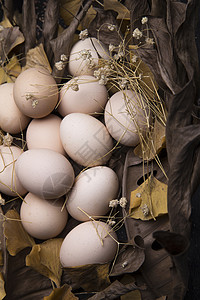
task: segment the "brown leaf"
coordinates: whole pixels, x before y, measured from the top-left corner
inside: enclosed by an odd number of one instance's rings
[[[26,256],[26,266],[30,266],[31,267],[43,275],[47,277],[56,283],[57,287],[61,286],[60,285],[60,281],[62,273],[62,271],[59,256],[60,249],[63,239],[59,238],[54,238],[56,239],[51,239],[46,241],[41,244],[34,245],[29,255]]]
[[[110,10],[114,9],[114,10],[119,13],[118,14],[117,19],[123,20],[126,19],[130,20],[130,11],[121,3],[119,2],[121,1],[115,0],[104,0],[104,9],[106,10]]]
[[[131,192],[131,194],[129,212],[132,218],[138,219],[145,220],[155,219],[158,216],[163,214],[167,214],[168,210],[167,209],[167,185],[163,183],[158,180],[153,176],[149,176],[149,178],[145,181],[135,190]]]
[[[4,286],[5,283],[4,280],[2,273],[0,273],[0,300],[4,298],[6,295],[5,289]]]
[[[51,74],[52,70],[51,67],[49,63],[48,59],[43,47],[43,44],[39,44],[39,46],[37,46],[34,48],[29,50],[26,55],[26,64],[24,69],[26,69],[39,66],[42,67],[43,67],[49,71]]]
[[[144,136],[144,141],[138,145],[134,148],[134,154],[139,157],[144,159],[145,160],[150,160],[154,159],[157,154],[159,154],[162,149],[165,148],[166,144],[166,140],[165,135],[166,128],[164,124],[159,121],[157,117],[155,117],[155,121],[153,127],[152,132],[149,132],[145,138]]]
[[[137,271],[143,263],[145,259],[144,247],[141,247],[143,243],[143,239],[139,236],[136,236],[134,240],[131,241],[122,247],[116,260],[115,264],[111,273],[111,276],[116,276],[121,275],[125,273],[132,273]]]
[[[79,0],[61,0],[60,13],[60,14],[66,25],[70,25],[71,22],[78,12],[81,6],[81,1]]]
[[[43,300],[74,300],[79,299],[71,292],[72,288],[69,285],[65,284],[63,286],[59,288],[55,288],[50,295],[43,298]]]
[[[99,291],[105,288],[110,284],[109,275],[109,264],[96,264],[92,265],[87,265],[79,267],[67,268],[64,269],[65,275],[72,284],[72,287],[74,283],[76,289],[77,288],[82,287],[84,290],[89,291]]]
[[[0,251],[0,266],[3,266],[4,262],[3,253],[1,249]]]
[[[21,223],[19,215],[16,210],[9,210],[5,215],[4,230],[4,234],[6,238],[6,243],[7,249],[10,255],[14,256],[23,249],[27,247],[32,247],[35,243],[33,238],[29,236],[29,235],[24,229]]]

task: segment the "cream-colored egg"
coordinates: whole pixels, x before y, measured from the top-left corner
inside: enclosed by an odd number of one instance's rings
[[[0,146],[0,192],[10,196],[16,196],[20,195],[23,196],[27,191],[22,185],[17,176],[15,170],[15,166],[17,161],[22,154],[23,153],[22,149],[19,148],[15,146],[9,146],[11,147],[4,146]]]
[[[60,103],[58,107],[58,111],[62,116],[66,116],[68,114],[76,112],[83,113],[92,114],[93,116],[96,112],[98,113],[102,112],[105,106],[108,99],[108,93],[106,88],[104,85],[100,85],[98,81],[95,77],[86,75],[81,75],[83,76],[76,77],[65,84],[62,88],[60,92]]]
[[[88,215],[93,217],[95,219],[106,214],[109,210],[109,202],[117,197],[118,190],[119,184],[118,178],[116,174],[111,168],[104,166],[98,166],[86,170],[78,175],[76,179],[72,189],[66,197],[66,203],[67,209],[71,216],[76,219],[80,221],[89,221]]]
[[[20,111],[24,114],[30,117],[35,118],[41,118],[46,116],[52,112],[56,105],[58,100],[58,88],[56,83],[54,79],[50,73],[44,68],[39,67],[37,68],[30,68],[22,72],[17,78],[14,84],[13,94],[15,102]]]
[[[61,118],[55,115],[51,114],[43,118],[35,119],[31,121],[27,128],[26,137],[27,145],[28,149],[43,148],[45,148],[53,150],[65,155],[65,152],[61,142],[60,135],[60,130]]]
[[[110,157],[111,153],[110,152],[113,146],[113,142],[111,137],[103,123],[102,123],[97,119],[92,116],[86,114],[80,113],[73,113],[68,115],[62,120],[60,128],[60,135],[62,143],[64,148],[67,153],[74,161],[83,166],[94,166],[101,165],[106,163]]]
[[[112,261],[116,254],[117,250],[117,244],[115,240],[117,240],[116,234],[109,225],[103,222],[97,221],[89,221],[80,224],[70,231],[68,235],[65,238],[61,246],[60,253],[60,260],[63,267],[72,267],[84,265],[89,264],[103,264]]]
[[[49,149],[31,149],[24,152],[19,158],[16,164],[16,173],[19,179],[23,185],[29,192],[33,193],[39,197],[46,199],[53,199],[61,197],[69,191],[74,181],[74,171],[71,164],[64,156],[59,153]]]
[[[28,124],[30,120],[30,118],[24,115],[18,108],[15,103],[13,96],[13,89],[14,83],[5,83],[1,85],[0,86],[0,108],[1,106],[0,113],[0,128],[6,132],[10,133],[11,134],[16,134],[20,132],[25,129]]]
[[[100,41],[95,38],[87,38],[83,40],[80,40],[77,42],[75,44],[72,48],[70,53],[69,60],[68,69],[70,74],[75,76],[84,75],[93,75],[94,70],[97,66],[99,62],[99,58],[108,59],[109,59],[109,54],[105,46]]]
[[[28,233],[32,236],[39,239],[49,239],[55,237],[62,232],[67,222],[68,218],[68,214],[66,208],[62,209],[64,203],[63,198],[48,200],[42,199],[31,193],[28,193],[24,199],[21,206],[20,213],[20,217],[22,221],[23,226]]]
[[[105,123],[108,130],[114,139],[127,146],[135,146],[140,142],[139,134],[144,134],[148,127],[150,120],[150,112],[142,96],[130,90],[124,90],[116,93],[110,98],[106,105],[104,114],[105,118]]]

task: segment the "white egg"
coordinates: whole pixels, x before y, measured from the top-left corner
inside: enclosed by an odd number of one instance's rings
[[[86,170],[78,175],[76,179],[72,189],[66,197],[66,203],[67,209],[71,216],[76,219],[80,221],[85,221],[89,220],[88,215],[93,217],[95,220],[99,216],[104,216],[109,210],[109,204],[110,200],[115,199],[117,196],[119,185],[118,178],[116,174],[111,168],[104,166],[98,166]]]
[[[112,261],[116,254],[117,250],[117,238],[116,234],[109,225],[103,222],[97,221],[89,221],[80,224],[70,231],[68,235],[65,238],[61,246],[60,253],[60,260],[63,267],[72,267],[84,265],[89,264],[103,264]]]
[[[35,118],[41,118],[46,116],[52,112],[56,105],[58,100],[58,88],[56,83],[53,77],[46,69],[41,67],[35,68],[30,68],[20,73],[16,80],[14,84],[13,94],[15,102],[20,111],[24,114],[30,117]]]
[[[71,164],[64,156],[59,153],[49,149],[32,149],[24,152],[19,158],[16,164],[16,173],[19,179],[23,185],[29,192],[33,193],[39,197],[46,199],[54,199],[62,196],[68,192],[72,186],[74,179],[74,171]]]
[[[98,65],[99,61],[100,58],[107,59],[109,59],[109,54],[106,48],[100,41],[95,38],[87,38],[83,40],[80,40],[77,42],[75,44],[72,48],[70,53],[69,60],[68,69],[70,74],[75,76],[84,75],[93,75],[94,70],[97,65]]]
[[[102,112],[105,106],[108,99],[108,93],[106,88],[104,85],[100,85],[98,81],[95,77],[86,75],[81,75],[83,76],[76,77],[71,80],[65,84],[61,89],[60,94],[60,103],[58,107],[58,111],[62,116],[66,116],[68,114],[76,112],[82,113],[93,114],[97,113]]]
[[[62,143],[64,148],[67,153],[74,161],[83,166],[93,166],[102,165],[107,162],[111,155],[111,150],[113,146],[112,138],[111,137],[103,123],[102,123],[97,119],[89,115],[81,113],[71,113],[64,118],[61,123],[60,130],[60,135]]]
[[[1,106],[0,113],[0,128],[6,132],[13,134],[15,134],[19,133],[26,128],[30,120],[30,118],[24,115],[17,107],[13,97],[13,89],[14,83],[5,83],[1,85],[0,86],[0,108]]]
[[[22,149],[19,148],[15,146],[9,146],[11,147],[4,146],[0,146],[0,192],[7,194],[5,195],[13,196],[24,195],[27,191],[22,185],[17,175],[16,176],[15,166],[17,161],[22,154],[23,153]]]
[[[68,218],[68,214],[66,208],[62,209],[64,203],[63,198],[48,200],[42,199],[31,193],[28,193],[25,197],[22,203],[20,211],[20,217],[22,221],[23,226],[28,233],[32,236],[39,239],[49,239],[55,237],[62,232],[67,222]]]
[[[147,131],[150,120],[150,111],[147,106],[142,96],[130,90],[124,90],[116,93],[110,98],[106,105],[104,114],[105,118],[105,123],[108,130],[111,135],[114,139],[127,146],[135,146],[139,143],[140,139],[139,134],[145,134],[145,131]]]
[[[61,142],[60,135],[60,130],[61,118],[55,115],[51,114],[47,116],[46,117],[37,119],[33,119],[27,127],[26,136],[27,145],[28,149],[43,148],[45,148],[53,150],[65,155],[65,152]]]

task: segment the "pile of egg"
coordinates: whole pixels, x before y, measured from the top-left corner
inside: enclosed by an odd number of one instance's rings
[[[83,41],[77,42],[72,49],[69,60],[69,71],[74,78],[66,82],[60,90],[51,74],[45,69],[41,67],[27,69],[20,74],[14,83],[5,83],[0,86],[0,127],[3,131],[12,135],[22,132],[26,129],[26,138],[27,150],[23,150],[16,146],[1,145],[0,172],[0,192],[10,196],[18,196],[23,197],[20,213],[22,223],[26,231],[35,238],[43,240],[55,237],[63,231],[68,221],[68,213],[81,223],[69,232],[65,238],[61,247],[60,256],[61,264],[66,267],[97,263],[103,263],[113,260],[117,250],[117,237],[114,231],[107,223],[98,220],[100,216],[105,216],[109,211],[109,202],[118,196],[119,188],[119,182],[116,173],[106,165],[111,156],[115,140],[127,146],[135,146],[140,142],[136,127],[140,124],[140,129],[145,130],[146,123],[143,111],[137,107],[137,94],[130,90],[116,92],[108,101],[108,91],[104,85],[100,85],[98,81],[93,75],[94,67],[98,64],[99,56],[107,59],[108,55],[103,45],[95,39],[88,38]],[[126,109],[125,97],[131,98],[131,103],[135,103],[135,120],[131,118]],[[73,162],[85,168],[75,177]],[[85,49],[89,49],[89,60],[92,64],[92,69],[85,58],[79,54],[84,53]],[[104,112],[105,124],[96,117]]]

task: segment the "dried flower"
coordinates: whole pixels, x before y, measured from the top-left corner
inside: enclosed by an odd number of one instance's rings
[[[109,203],[109,207],[117,207],[119,203],[118,199],[113,199],[115,200],[111,200]]]
[[[10,147],[11,146],[13,141],[13,137],[8,133],[3,137],[3,145],[6,146]]]
[[[131,59],[132,63],[136,63],[138,58],[138,56],[137,55],[133,55]]]
[[[146,43],[150,45],[153,45],[155,43],[153,39],[154,38],[150,38],[148,36],[145,40]]]
[[[88,31],[86,28],[85,30],[81,31],[79,35],[79,39],[84,40],[88,37]]]
[[[61,61],[66,62],[67,60],[67,56],[64,54],[63,53],[60,57]]]
[[[93,58],[92,57],[91,50],[84,49],[80,51],[79,50],[79,55],[76,59],[76,60],[83,59],[84,60]]]
[[[59,61],[55,63],[55,65],[56,69],[60,71],[64,69],[65,65],[63,61]]]
[[[32,107],[35,108],[36,108],[36,107],[38,103],[38,99],[37,101],[36,99],[32,101]]]
[[[137,28],[133,31],[133,37],[137,39],[140,39],[143,35],[141,31]]]
[[[122,79],[120,83],[119,81],[120,88],[123,89],[124,89],[128,87],[128,83],[129,83],[127,79],[123,78]]]
[[[148,206],[146,205],[148,204],[144,204],[143,208],[142,206],[141,209],[145,217],[147,217],[148,216],[150,211]]]
[[[125,208],[127,203],[127,199],[125,197],[121,197],[119,201],[120,206],[123,208]]]
[[[32,94],[28,93],[25,95],[25,97],[27,101],[31,99],[33,99],[34,96]]]
[[[108,28],[110,31],[114,31],[116,29],[116,25],[110,24],[109,23]]]
[[[144,24],[148,22],[148,17],[144,17],[141,19],[141,23]]]
[[[109,45],[109,50],[110,52],[114,51],[115,47],[114,45],[110,44]]]
[[[70,85],[71,89],[74,91],[78,91],[79,89],[79,87],[77,83],[74,83]]]

